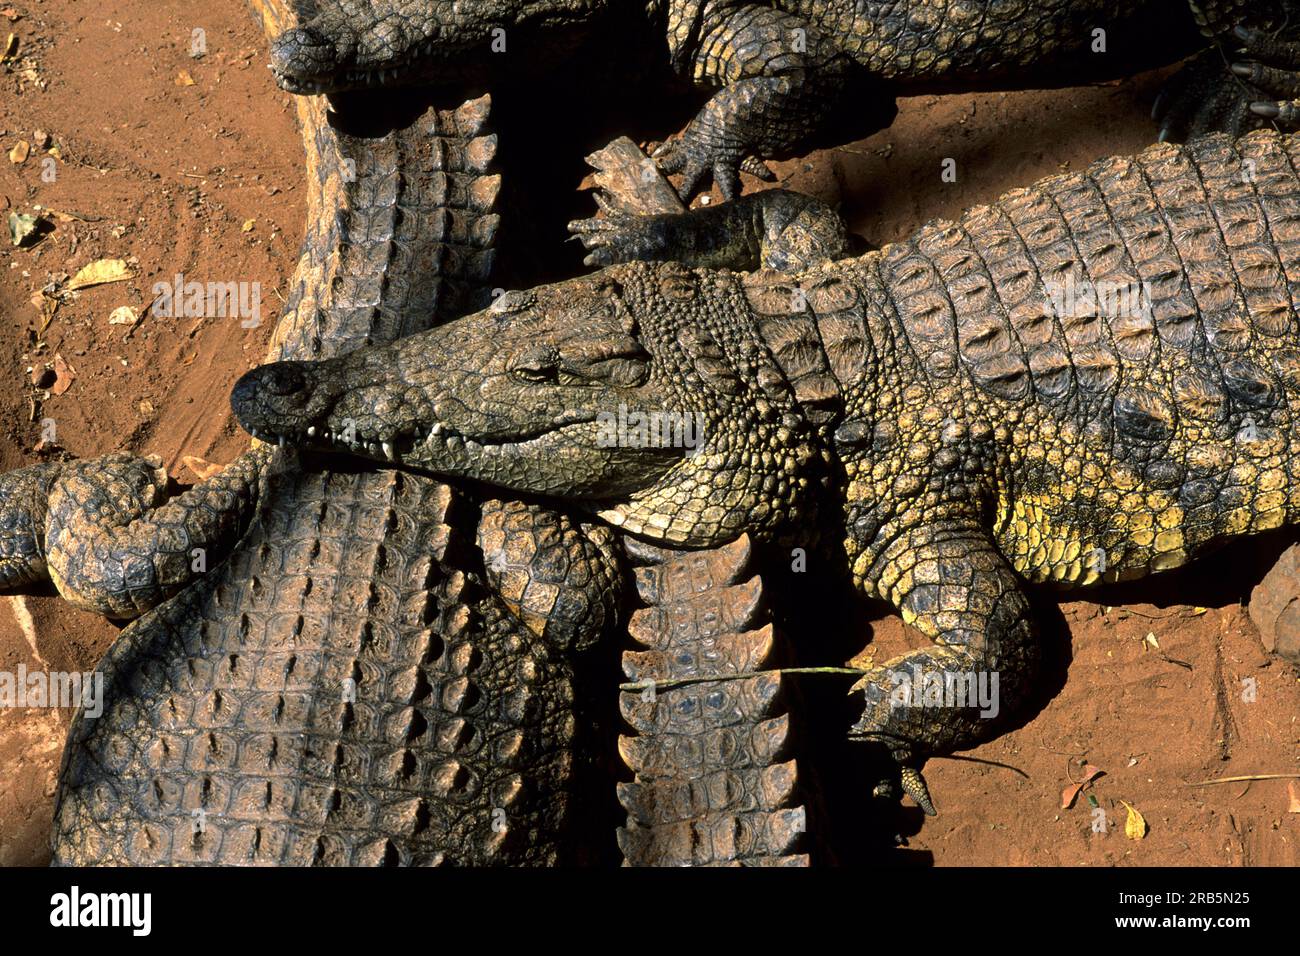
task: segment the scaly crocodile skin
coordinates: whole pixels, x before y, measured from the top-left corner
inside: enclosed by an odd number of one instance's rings
[[[1173,62],[1230,39],[1234,25],[1275,30],[1296,13],[1294,0],[785,0],[774,3],[745,3],[732,0],[527,0],[366,0],[320,0],[311,6],[312,20],[273,42],[273,68],[281,85],[290,91],[363,89],[379,83],[491,82],[535,76],[569,62],[579,44],[627,51],[631,63],[643,49],[710,98],[678,139],[664,144],[656,157],[667,172],[681,172],[684,197],[713,177],[726,199],[739,194],[739,171],[765,172],[755,157],[779,158],[870,134],[892,120],[895,95],[981,88],[1035,87],[1104,81]],[[1164,124],[1165,136],[1188,136],[1215,130],[1240,133],[1264,123],[1248,106],[1266,97],[1234,80],[1216,47],[1186,76],[1169,88],[1172,121]]]
[[[572,669],[556,647],[520,624],[487,586],[473,535],[478,509],[446,485],[413,474],[337,472],[308,461],[297,474],[277,476],[258,497],[258,518],[229,561],[127,630],[104,662],[108,695],[103,718],[77,720],[66,753],[56,820],[55,859],[61,863],[427,864],[550,863],[592,853],[570,795],[589,744],[576,724]],[[453,112],[428,111],[384,136],[355,136],[338,130],[320,100],[299,100],[310,182],[307,236],[289,300],[273,341],[272,356],[321,357],[410,332],[462,307],[490,268],[497,178],[484,174],[496,141],[480,134],[487,102],[471,102]],[[612,591],[598,552],[576,556],[601,601]],[[271,34],[287,23],[281,5],[260,7]],[[570,620],[570,642],[585,640],[591,616]]]
[[[130,627],[102,663],[107,707],[100,720],[79,719],[70,737],[57,820],[56,861],[64,864],[427,865],[450,863],[555,863],[562,853],[555,836],[567,830],[574,722],[569,669],[542,643],[503,614],[480,579],[461,570],[472,549],[454,530],[465,521],[448,486],[392,472],[359,475],[312,470],[273,483],[253,532],[207,586],[190,589]]]
[[[636,779],[618,788],[629,821],[618,835],[627,865],[752,865],[807,866],[807,853],[791,853],[807,828],[807,813],[797,798],[798,772],[790,753],[790,715],[785,712],[780,672],[763,672],[779,659],[773,625],[755,626],[765,610],[758,576],[739,582],[749,571],[751,544],[743,537],[731,545],[705,552],[673,552],[633,542],[628,547],[641,563],[636,572],[638,596],[646,606],[633,613],[628,630],[643,650],[624,653],[624,670],[629,680],[640,686],[620,694],[620,711],[637,734],[620,738],[619,750]]]
[[[193,582],[230,553],[252,519],[257,494],[274,461],[270,448],[251,450],[210,481],[166,501],[167,476],[159,460],[114,453],[88,461],[51,462],[18,469],[0,476],[0,590],[15,591],[49,582],[73,605],[117,619],[133,619]]]
[[[1300,278],[1300,139],[1262,131],[1238,140],[1218,136],[1098,162],[1083,173],[1050,178],[865,256],[792,275],[694,270],[672,263],[635,263],[520,293],[484,312],[392,345],[321,362],[254,369],[235,388],[240,422],[305,445],[365,453],[368,443],[386,441],[409,466],[581,501],[627,533],[671,544],[710,548],[740,535],[814,537],[807,527],[842,527],[846,569],[861,592],[887,599],[935,645],[887,662],[859,681],[864,713],[852,732],[902,765],[902,783],[928,807],[916,766],[926,755],[971,745],[996,733],[1017,711],[1034,679],[1039,654],[1023,581],[1081,585],[1174,569],[1227,538],[1265,531],[1300,520],[1300,330],[1295,289]],[[700,445],[604,441],[600,417],[625,408],[702,415]],[[919,694],[926,679],[998,682],[988,708],[950,694],[935,701]],[[356,441],[335,441],[341,411],[356,419]],[[897,676],[921,677],[916,697],[898,699]],[[363,415],[352,396],[391,413]]]

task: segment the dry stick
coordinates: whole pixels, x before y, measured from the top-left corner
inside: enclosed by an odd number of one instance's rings
[[[657,690],[668,689],[695,684],[747,679],[753,677],[774,674],[832,674],[861,676],[871,672],[858,668],[836,667],[794,667],[742,672],[729,675],[685,678],[661,681],[651,679],[620,684],[619,689],[623,691],[643,691],[652,687]]]
[[[1192,787],[1231,783],[1278,779],[1300,779],[1300,772],[1290,774],[1262,774],[1234,776],[1189,783],[1183,785]]]
[[[820,674],[861,676],[871,672],[860,668],[836,667],[795,667],[791,668],[778,668],[762,671],[753,671],[715,677],[684,678],[666,681],[649,680],[619,684],[619,689],[625,691],[643,691],[652,687],[659,690],[700,683],[709,683],[719,681],[738,680],[768,674]],[[1008,764],[969,756],[949,755],[935,755],[942,759],[977,763],[1009,770],[1027,779],[1031,779],[1029,775],[1018,768]]]
[[[963,755],[951,754],[939,754],[931,756],[931,759],[941,759],[975,763],[1009,770],[1028,780],[1032,779],[1028,773],[1013,765],[991,760]]]

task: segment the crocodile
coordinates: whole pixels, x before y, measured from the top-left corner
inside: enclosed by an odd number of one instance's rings
[[[680,578],[670,554],[626,558],[610,530],[533,503],[481,495],[412,474],[373,474],[309,459],[290,474],[270,445],[255,448],[217,476],[176,497],[159,460],[122,454],[38,465],[0,476],[0,591],[30,590],[49,584],[78,607],[132,623],[99,665],[108,686],[105,718],[78,717],[69,736],[60,782],[54,846],[56,863],[260,864],[536,864],[613,862],[617,848],[627,864],[806,865],[808,854],[794,852],[805,828],[780,675],[761,681],[762,692],[714,700],[702,682],[691,691],[706,707],[696,728],[673,691],[626,712],[640,732],[619,746],[634,780],[617,790],[629,823],[616,831],[613,680],[591,647],[622,620],[626,576],[636,575],[642,603],[627,625],[634,638],[662,649],[665,629],[673,651],[628,652],[628,672],[705,676],[737,659],[756,667],[781,644],[771,628],[730,633],[709,615],[747,562],[727,549],[715,559],[720,590],[646,588],[646,580]],[[268,359],[324,357],[405,334],[465,309],[494,267],[495,136],[482,132],[489,99],[470,100],[452,112],[428,108],[422,95],[298,101],[309,172],[308,234]],[[683,807],[673,797],[693,788],[709,794],[721,778],[739,782],[739,798]],[[760,580],[743,587],[748,625],[765,614]],[[288,14],[280,3],[254,3],[268,30],[281,30]],[[580,693],[590,679],[601,679],[603,692]],[[708,746],[688,761],[683,742]],[[728,736],[753,745],[715,749]]]
[[[1300,138],[1262,130],[1238,139],[1217,135],[1098,161],[1083,172],[1054,176],[857,258],[829,259],[797,271],[732,271],[760,259],[772,230],[751,228],[748,241],[690,241],[676,245],[746,260],[724,269],[668,260],[615,263],[592,275],[502,295],[489,308],[427,332],[323,361],[276,363],[249,371],[235,386],[231,404],[242,426],[303,449],[393,461],[407,469],[566,500],[637,540],[678,549],[715,548],[739,537],[812,547],[862,595],[882,598],[933,644],[864,670],[853,689],[856,718],[845,729],[865,759],[890,768],[880,792],[905,790],[928,812],[935,810],[920,772],[925,759],[992,738],[1016,717],[1033,691],[1041,655],[1026,585],[1070,587],[1133,579],[1179,567],[1230,538],[1295,524],[1300,513],[1300,332],[1296,300],[1300,263]],[[689,212],[677,235],[734,230],[738,212],[726,205]],[[792,202],[767,192],[752,203]],[[788,221],[780,211],[750,221]]]
[[[583,652],[618,621],[622,557],[610,532],[527,502],[477,496],[417,474],[351,469],[308,457],[286,470],[284,451],[257,443],[216,477],[175,497],[158,461],[126,455],[31,466],[0,477],[0,588],[21,591],[49,583],[74,604],[130,623],[99,665],[106,690],[102,717],[79,713],[70,729],[57,795],[53,847],[57,864],[556,864],[614,859],[614,798],[586,782],[603,750],[603,716],[585,705]],[[323,98],[300,98],[297,107],[307,153],[309,223],[288,299],[274,333],[269,358],[324,358],[417,331],[487,300],[499,178],[490,171],[497,139],[486,131],[487,97],[445,110],[420,93],[328,105]],[[282,0],[253,0],[268,35],[280,34],[294,21]]]
[[[631,4],[608,0],[314,0],[308,20],[274,39],[270,66],[280,86],[291,92],[327,92],[406,83],[510,83],[580,63],[597,85],[611,68],[618,84],[647,75],[659,89],[700,91],[710,97],[678,137],[663,143],[655,155],[665,171],[682,173],[681,192],[686,199],[712,179],[726,199],[738,195],[740,170],[770,178],[762,159],[787,157],[869,135],[892,122],[896,95],[1075,85],[1104,81],[1194,57],[1171,82],[1155,108],[1163,137],[1185,137],[1211,131],[1242,133],[1271,119],[1291,120],[1292,110],[1251,83],[1260,69],[1279,69],[1294,84],[1294,49],[1278,51],[1273,32],[1293,24],[1294,0],[903,0],[896,2],[810,0],[746,3],[735,0],[659,0]],[[1225,50],[1246,48],[1231,72],[1225,68]],[[1281,67],[1259,58],[1285,52]],[[612,68],[601,54],[617,50]]]

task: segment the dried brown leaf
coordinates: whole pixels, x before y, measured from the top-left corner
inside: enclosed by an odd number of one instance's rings
[[[54,383],[50,388],[51,393],[55,395],[61,395],[67,391],[76,379],[77,374],[74,368],[66,362],[60,354],[55,354],[53,365],[56,378]]]
[[[210,462],[200,457],[187,455],[182,457],[182,462],[200,481],[204,481],[222,472],[227,466]]]

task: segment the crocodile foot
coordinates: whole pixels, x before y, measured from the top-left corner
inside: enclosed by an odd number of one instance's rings
[[[926,757],[917,755],[925,748],[916,749],[900,741],[893,741],[863,730],[866,720],[850,730],[850,735],[862,749],[867,779],[872,782],[871,797],[885,804],[895,804],[905,793],[927,816],[936,816],[937,812],[927,784],[921,772]]]
[[[1300,129],[1300,41],[1280,38],[1260,31],[1238,27],[1235,32],[1242,45],[1246,58],[1231,64],[1231,72],[1253,88],[1263,92],[1248,105],[1251,113],[1289,131]]]
[[[692,122],[678,139],[666,141],[653,151],[652,157],[665,174],[683,174],[678,193],[685,202],[707,185],[710,176],[725,200],[732,200],[741,192],[740,171],[752,172],[754,168],[747,160],[746,152],[740,143],[727,141],[722,124],[710,122],[710,118],[706,112]]]
[[[917,766],[900,764],[895,761],[887,770],[882,770],[879,776],[879,781],[872,790],[872,797],[893,804],[904,794],[910,797],[927,816],[938,816],[926,782]]]
[[[633,214],[620,209],[600,190],[592,194],[603,216],[573,221],[568,227],[574,238],[582,242],[588,252],[583,261],[588,267],[605,267],[619,262],[663,260],[669,258],[667,246],[667,234],[660,226],[658,217]]]
[[[50,583],[72,605],[123,621],[136,617],[165,600],[230,552],[253,515],[263,476],[283,458],[264,446],[250,451],[217,475],[169,499],[168,479],[159,459],[115,453],[88,460],[33,465],[0,476],[0,591],[19,591]]]
[[[1265,96],[1262,90],[1248,86],[1226,69],[1223,52],[1217,47],[1212,47],[1195,56],[1172,77],[1161,91],[1153,107],[1152,116],[1159,125],[1159,141],[1181,141],[1218,131],[1238,136],[1263,125],[1263,118],[1251,111],[1251,103]]]

